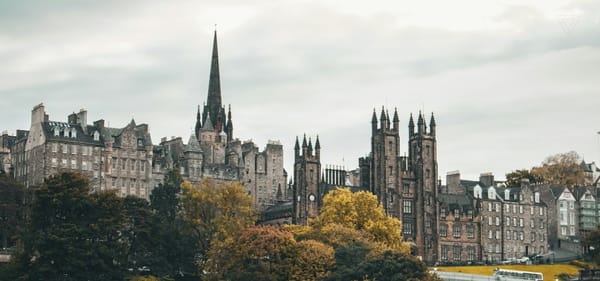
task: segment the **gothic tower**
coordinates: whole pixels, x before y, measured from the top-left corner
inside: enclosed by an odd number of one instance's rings
[[[400,153],[399,121],[397,111],[395,110],[393,120],[390,120],[388,112],[382,107],[378,126],[377,116],[375,110],[373,111],[372,122],[370,177],[370,189],[378,198],[388,215],[396,217],[400,216],[400,205],[397,203],[399,198],[399,188],[401,179],[400,174],[400,163],[398,160]]]
[[[309,219],[317,217],[321,202],[321,196],[319,187],[321,176],[320,149],[320,144],[318,135],[315,142],[314,154],[311,139],[307,143],[306,136],[304,136],[301,149],[298,139],[296,137],[295,150],[294,173],[293,217],[292,222],[295,224],[301,224],[306,225]]]
[[[214,34],[212,56],[211,61],[207,100],[203,107],[203,111],[201,115],[200,112],[199,105],[196,120],[196,135],[201,143],[200,134],[200,129],[206,127],[206,121],[211,122],[210,127],[213,127],[217,134],[224,132],[227,136],[227,142],[230,142],[233,138],[233,127],[231,117],[231,109],[230,105],[227,115],[222,103],[219,66],[217,42],[217,34],[215,29]]]
[[[436,261],[438,257],[437,248],[437,233],[438,227],[437,212],[438,179],[437,149],[436,138],[436,126],[433,114],[431,116],[428,131],[423,114],[419,113],[416,132],[412,118],[409,124],[409,155],[408,164],[414,176],[414,180],[415,198],[414,199],[416,216],[415,225],[415,242],[418,247],[418,255],[422,256],[426,262]]]

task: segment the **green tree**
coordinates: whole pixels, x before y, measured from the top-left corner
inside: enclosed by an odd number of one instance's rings
[[[125,258],[124,242],[121,238],[121,231],[124,225],[124,212],[121,200],[113,194],[105,193],[90,195],[86,178],[76,173],[63,173],[47,179],[45,184],[34,191],[35,198],[32,204],[30,221],[23,239],[24,249],[17,258],[20,263],[20,269],[25,279],[34,280],[118,280],[123,278],[124,274],[122,266]]]
[[[150,268],[153,274],[160,277],[173,277],[189,275],[197,275],[196,256],[198,249],[198,242],[192,234],[190,222],[183,218],[180,206],[181,187],[183,180],[177,171],[174,170],[167,173],[163,182],[153,190],[150,196],[150,205],[153,211],[153,236],[154,242]]]
[[[128,196],[123,199],[124,206],[127,216],[127,223],[124,232],[124,236],[127,240],[127,251],[128,255],[127,260],[127,268],[135,272],[140,268],[151,266],[155,262],[154,249],[157,243],[154,234],[154,227],[153,222],[155,222],[154,215],[148,201],[138,197],[132,196]]]
[[[13,180],[4,174],[0,174],[0,248],[7,248],[16,246],[17,235],[23,230],[25,218],[25,195],[26,195],[24,187]]]

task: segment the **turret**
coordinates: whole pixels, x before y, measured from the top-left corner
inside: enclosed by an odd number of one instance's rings
[[[308,149],[308,155],[311,156],[313,155],[313,148],[311,139],[309,136]]]
[[[318,159],[320,159],[320,148],[321,148],[318,135],[317,134],[315,145],[315,157]]]
[[[388,121],[386,117],[385,111],[383,105],[382,108],[380,120],[380,125],[381,129],[386,129],[388,124]]]
[[[432,112],[430,122],[429,128],[430,126],[430,134],[433,136],[435,136],[436,132],[436,125],[434,115]]]
[[[300,147],[298,137],[296,136],[295,146],[294,148],[295,152],[295,156],[296,158],[299,157],[300,153]]]
[[[399,129],[399,119],[398,115],[397,108],[394,109],[393,124],[393,129],[396,131],[400,130]]]
[[[231,142],[233,139],[233,129],[231,111],[231,105],[229,105],[228,110],[227,122],[226,129],[227,127],[228,142]]]
[[[372,127],[372,131],[373,133],[376,132],[377,128],[377,120],[376,111],[377,110],[373,109],[372,120],[371,119]]]
[[[409,136],[410,136],[414,135],[415,131],[414,130],[415,126],[413,118],[412,113],[410,114],[409,125]]]
[[[201,123],[201,119],[200,106],[198,105],[196,120],[195,129],[195,134],[197,139],[201,138],[200,137],[200,132],[199,134],[201,127],[202,129]]]
[[[308,147],[306,139],[306,134],[304,134],[302,146],[302,151],[303,151],[302,155],[306,156],[307,155]]]
[[[425,132],[424,120],[422,115],[421,111],[419,111],[418,124],[417,122],[418,129],[418,133],[420,134],[424,134]]]

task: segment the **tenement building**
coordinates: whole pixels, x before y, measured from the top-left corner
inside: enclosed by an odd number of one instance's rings
[[[41,185],[46,177],[64,171],[76,171],[90,178],[90,187],[96,191],[116,189],[121,196],[132,195],[148,199],[152,174],[151,168],[153,154],[151,137],[146,124],[137,125],[133,120],[123,128],[113,128],[105,126],[104,120],[98,120],[91,124],[87,124],[87,111],[82,109],[79,113],[69,115],[66,122],[50,120],[43,104],[39,104],[33,108],[31,116],[31,125],[29,131],[19,131],[12,146],[11,155],[13,174],[16,180],[27,186]]]

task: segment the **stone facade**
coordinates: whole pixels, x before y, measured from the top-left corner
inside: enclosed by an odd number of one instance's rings
[[[308,143],[305,135],[304,137],[301,149],[298,138],[296,138],[295,148],[294,175],[293,218],[292,222],[295,224],[301,224],[306,225],[309,219],[317,218],[322,202],[322,196],[324,196],[321,189],[321,181],[320,144],[318,136],[315,142],[314,153],[313,150],[312,142],[309,138]]]
[[[89,178],[91,190],[99,191],[116,189],[121,196],[131,195],[147,198],[151,190],[152,143],[147,124],[136,125],[134,121],[122,128],[110,128],[104,126],[104,120],[98,120],[91,125],[87,123],[87,114],[85,110],[69,115],[66,122],[51,121],[45,111],[45,105],[41,104],[34,107],[32,111],[31,126],[28,132],[20,131],[11,149],[12,166],[14,170],[13,174],[16,180],[28,187],[42,184],[44,179],[49,176],[64,171],[76,171]]]

